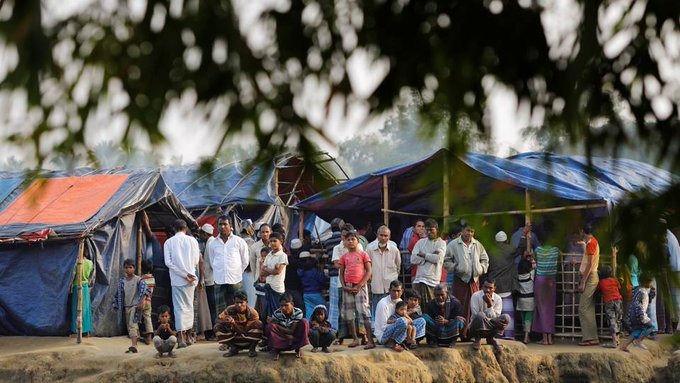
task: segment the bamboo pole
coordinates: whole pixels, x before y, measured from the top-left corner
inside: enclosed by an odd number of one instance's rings
[[[298,237],[301,241],[303,239],[304,227],[304,211],[299,211],[299,220]]]
[[[450,214],[449,187],[449,165],[448,156],[446,155],[444,156],[443,171],[443,175],[442,186],[443,190],[442,213],[443,221],[442,223],[443,231],[446,232],[448,228],[448,218]]]
[[[525,228],[531,226],[531,197],[528,189],[525,189]],[[531,243],[531,236],[534,235],[530,232],[527,232],[526,239],[526,252],[530,254],[533,253]]]
[[[140,226],[137,231],[136,250],[136,265],[137,275],[141,275],[142,273],[142,234],[143,236],[141,225]]]
[[[383,210],[382,208],[383,214],[383,221],[384,225],[389,227],[389,198],[388,179],[387,175],[383,175],[382,177],[383,183]]]
[[[595,204],[590,204],[574,205],[558,207],[547,208],[531,209],[531,214],[547,213],[558,212],[562,211],[575,210],[590,209],[594,208],[607,207],[606,203],[597,203]],[[528,210],[524,209],[522,210],[515,210],[494,212],[480,213],[475,213],[461,214],[460,217],[471,216],[484,216],[507,215],[515,215],[526,214]]]
[[[79,243],[78,254],[77,266],[76,270],[77,292],[78,296],[77,303],[77,342],[79,345],[82,341],[83,319],[83,286],[82,282],[83,276],[84,252],[84,240],[80,239]]]

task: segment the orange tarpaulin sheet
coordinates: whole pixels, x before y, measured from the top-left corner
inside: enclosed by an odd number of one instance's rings
[[[11,224],[31,223],[52,224],[69,224],[83,222],[87,220],[97,213],[102,206],[106,203],[128,178],[126,174],[116,175],[94,175],[88,176],[55,178],[36,180],[0,214],[0,224],[4,225]]]

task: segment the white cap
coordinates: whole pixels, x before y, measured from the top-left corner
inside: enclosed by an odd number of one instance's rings
[[[253,223],[251,219],[246,219],[241,222],[241,226],[244,228],[247,228],[253,225]]]
[[[300,239],[296,238],[294,239],[292,239],[291,242],[290,247],[291,245],[291,249],[299,249],[302,247],[302,243]]]
[[[308,251],[304,251],[299,254],[299,258],[311,258],[312,256],[310,252]]]
[[[201,227],[201,229],[202,231],[208,234],[213,235],[214,231],[214,227],[211,224],[207,223]]]
[[[495,236],[495,241],[498,242],[505,242],[507,239],[507,234],[503,231],[499,231]]]

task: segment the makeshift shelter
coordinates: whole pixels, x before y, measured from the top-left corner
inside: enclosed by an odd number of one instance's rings
[[[549,153],[526,153],[507,158],[471,153],[455,157],[444,148],[423,159],[375,171],[352,179],[301,201],[295,208],[312,212],[327,220],[337,217],[348,218],[356,225],[363,226],[368,222],[374,227],[379,222],[386,224],[396,233],[401,233],[413,217],[435,217],[447,223],[459,219],[481,219],[487,231],[494,229],[493,220],[502,217],[524,218],[525,222],[532,222],[532,215],[549,214],[563,226],[577,227],[565,221],[566,213],[578,213],[581,223],[608,217],[611,206],[623,200],[629,193],[644,189],[660,194],[677,181],[678,177],[649,165],[632,160],[592,158],[590,164],[586,158],[578,156],[562,156]],[[564,303],[558,307],[558,331],[567,336],[578,336],[577,303],[578,265],[561,263],[560,293]],[[581,254],[563,254],[563,260],[573,255],[579,258]],[[603,255],[602,262],[616,262]],[[600,313],[598,320],[601,324],[605,320]],[[517,228],[506,224],[504,230]],[[406,253],[404,265],[409,264]],[[602,246],[603,254],[609,248]]]
[[[146,238],[142,233],[140,212],[146,212],[149,218],[151,231],[164,232],[176,218],[185,219],[191,227],[196,227],[195,221],[167,186],[159,171],[91,171],[80,169],[73,175],[61,173],[47,173],[33,180],[25,180],[17,176],[0,178],[0,230],[0,335],[64,335],[68,333],[69,294],[72,281],[84,256],[90,258],[95,266],[91,296],[93,335],[104,336],[121,335],[125,330],[120,314],[111,309],[124,259],[134,259],[139,266],[146,244]]]
[[[290,154],[280,156],[271,161],[254,164],[247,160],[220,165],[208,173],[197,165],[163,167],[162,172],[170,187],[182,202],[201,223],[210,222],[214,225],[217,215],[226,213],[239,218],[249,218],[254,221],[281,222],[288,228],[291,223],[291,218],[285,208],[294,204],[307,197],[347,179],[347,175],[333,157],[323,151],[313,155],[305,161],[301,156]],[[239,224],[240,219],[234,219],[235,224]]]

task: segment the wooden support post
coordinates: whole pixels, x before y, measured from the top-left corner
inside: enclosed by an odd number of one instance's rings
[[[445,155],[444,157],[443,170],[442,189],[443,196],[442,207],[442,211],[443,223],[442,221],[443,232],[448,232],[448,218],[450,214],[450,204],[449,197],[450,193],[449,174],[449,164],[448,155]]]
[[[531,200],[529,190],[525,188],[525,227],[531,225]],[[526,239],[526,251],[529,253],[533,253],[531,243],[531,237],[534,233],[532,231],[531,234],[527,234]]]
[[[304,227],[304,211],[300,210],[299,211],[299,220],[298,237],[301,241],[303,239]]]
[[[384,225],[389,227],[389,198],[388,179],[387,175],[382,175],[383,183],[383,223]]]
[[[83,281],[82,283],[83,275],[84,253],[84,239],[80,239],[79,242],[78,255],[76,271],[76,277],[77,295],[78,293],[77,302],[77,313],[76,311],[77,321],[76,325],[77,329],[77,342],[79,345],[82,341],[83,319]]]
[[[141,224],[137,231],[136,248],[136,265],[137,275],[142,275],[142,238],[143,234],[141,226]]]

